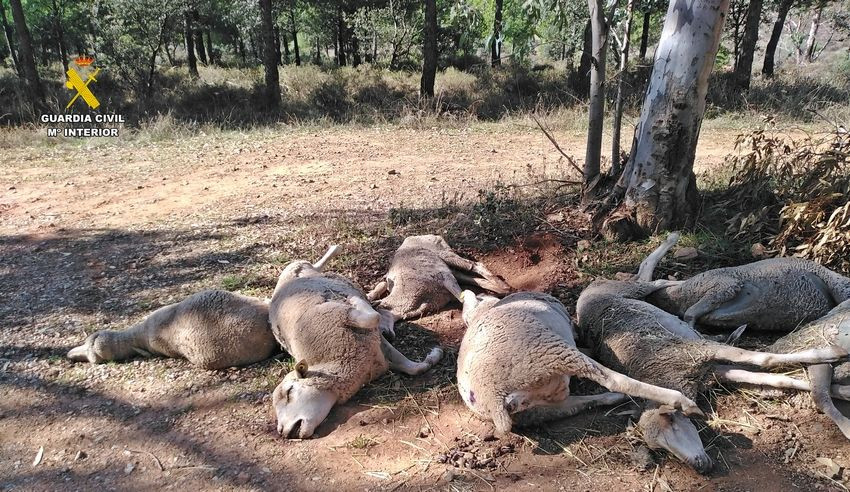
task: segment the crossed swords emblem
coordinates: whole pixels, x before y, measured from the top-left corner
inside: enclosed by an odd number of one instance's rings
[[[77,93],[70,101],[66,107],[66,110],[70,108],[77,99],[81,97],[91,109],[97,109],[100,104],[98,100],[87,86],[92,82],[97,82],[96,77],[101,69],[98,67],[93,73],[89,75],[88,79],[84,82],[76,70],[71,68],[66,72],[68,79],[65,86],[69,89],[76,89]]]

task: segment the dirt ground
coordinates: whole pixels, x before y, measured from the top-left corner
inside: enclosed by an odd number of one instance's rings
[[[453,385],[456,351],[464,329],[457,308],[397,327],[397,347],[412,358],[422,358],[435,342],[448,349],[444,361],[424,376],[413,378],[388,373],[332,412],[314,440],[282,440],[276,433],[269,394],[288,368],[285,356],[248,367],[216,371],[199,370],[180,360],[155,359],[93,365],[70,363],[63,354],[94,330],[126,328],[153,309],[205,288],[225,288],[259,296],[270,296],[278,270],[292,258],[316,259],[332,241],[346,248],[334,267],[368,287],[379,276],[406,229],[392,218],[417,209],[427,229],[429,216],[474,199],[497,182],[523,185],[567,174],[569,166],[532,125],[505,124],[461,129],[341,128],[201,136],[158,142],[0,148],[0,484],[4,489],[221,490],[846,490],[850,445],[831,422],[813,409],[806,395],[765,396],[739,390],[719,391],[711,403],[716,410],[702,436],[718,466],[708,478],[659,453],[645,451],[628,426],[635,404],[587,413],[504,439],[489,439],[489,429],[466,410]],[[497,249],[463,247],[461,252],[481,259],[516,288],[553,291],[574,310],[575,293],[592,278],[579,272],[574,240],[548,234],[506,240]],[[697,168],[716,167],[730,151],[736,132],[718,130],[702,135]],[[572,155],[584,155],[581,134],[558,134],[561,146]],[[435,233],[445,233],[446,222],[435,222]],[[842,467],[833,477],[827,459]],[[469,220],[461,210],[447,220]]]

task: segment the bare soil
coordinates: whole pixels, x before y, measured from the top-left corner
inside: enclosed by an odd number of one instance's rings
[[[165,142],[0,149],[0,425],[0,485],[5,489],[36,490],[72,489],[381,490],[844,490],[847,472],[832,478],[820,457],[850,466],[850,445],[831,422],[813,408],[807,395],[782,394],[766,397],[740,390],[718,391],[710,403],[718,411],[702,434],[718,464],[711,476],[703,477],[669,457],[644,449],[628,427],[635,405],[602,409],[503,439],[491,439],[489,427],[468,413],[454,387],[455,357],[464,329],[457,307],[397,328],[397,348],[413,358],[422,358],[436,342],[447,348],[445,361],[418,379],[389,373],[362,390],[351,402],[336,408],[311,441],[284,440],[277,436],[268,395],[288,368],[285,356],[249,367],[215,371],[197,370],[182,360],[149,359],[99,365],[71,364],[63,355],[93,330],[126,327],[156,308],[204,288],[224,288],[268,297],[281,265],[294,258],[317,258],[332,241],[346,248],[334,266],[368,287],[380,275],[405,232],[448,233],[462,229],[487,235],[466,207],[497,182],[519,185],[567,175],[568,166],[532,126],[506,124],[460,129],[342,128],[202,136]],[[463,240],[462,253],[480,258],[516,288],[555,292],[572,310],[576,294],[591,278],[580,271],[576,240],[582,236],[582,221],[575,210],[531,210],[535,217],[561,227],[472,245]],[[730,149],[735,133],[718,131],[702,136],[697,166],[705,170],[719,164]],[[558,135],[564,150],[583,156],[580,134]],[[579,383],[578,391],[595,389]]]

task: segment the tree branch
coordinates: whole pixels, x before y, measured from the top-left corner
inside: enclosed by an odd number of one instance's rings
[[[557,142],[551,134],[535,116],[531,115],[532,118],[544,134],[554,146],[558,151],[568,162],[582,177],[584,174],[580,167],[575,163],[574,159],[563,151]]]

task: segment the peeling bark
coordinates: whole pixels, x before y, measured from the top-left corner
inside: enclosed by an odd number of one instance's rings
[[[619,208],[607,218],[603,227],[607,234],[619,237],[650,233],[692,225],[697,206],[697,196],[693,166],[697,142],[703,116],[709,75],[713,67],[722,32],[723,23],[729,8],[729,0],[698,0],[694,2],[675,0],[670,2],[661,38],[656,52],[653,70],[648,86],[631,157],[617,185],[618,190],[624,190],[624,199]]]

